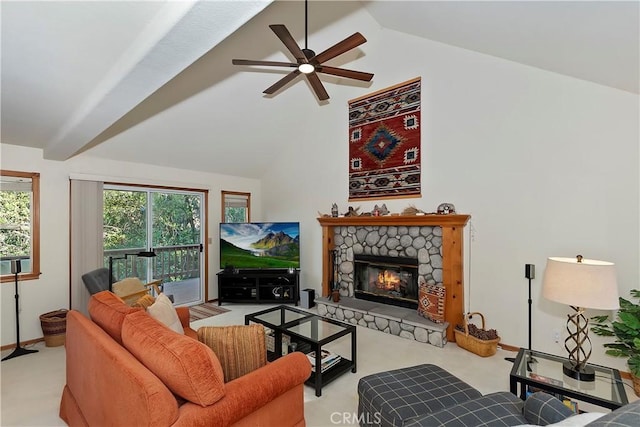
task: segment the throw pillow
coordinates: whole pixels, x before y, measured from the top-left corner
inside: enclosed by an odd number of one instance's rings
[[[445,296],[446,294],[444,286],[433,284],[427,284],[423,282],[419,284],[418,307],[418,314],[430,320],[435,323],[443,323],[445,319]]]
[[[134,308],[129,306],[118,296],[108,291],[102,291],[91,296],[88,305],[88,311],[92,321],[102,328],[106,332],[118,343],[122,344],[121,332],[123,320],[129,313],[142,310],[139,308]]]
[[[157,297],[155,302],[146,309],[149,315],[176,332],[184,335],[184,330],[176,311],[171,301],[164,293],[160,293]]]
[[[220,363],[212,350],[205,345],[192,338],[174,333],[141,310],[130,314],[124,320],[122,327],[122,338],[124,347],[152,372],[175,394],[191,402],[204,406],[211,405],[225,396],[224,377]]]
[[[225,382],[231,381],[265,365],[267,361],[265,330],[262,325],[254,324],[252,325],[239,325],[216,327],[202,327],[197,330],[198,340],[212,349],[220,361],[224,374]]]

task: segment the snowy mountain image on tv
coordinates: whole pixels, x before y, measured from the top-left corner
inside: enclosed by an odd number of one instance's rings
[[[268,223],[220,223],[220,264],[222,268],[228,267],[241,268],[300,268],[299,223],[295,222],[278,222]]]

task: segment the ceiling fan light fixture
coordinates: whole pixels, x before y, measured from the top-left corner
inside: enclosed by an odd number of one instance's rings
[[[309,74],[315,71],[315,67],[312,64],[308,63],[303,63],[298,66],[298,70],[302,73],[305,74]]]
[[[272,24],[268,26],[282,42],[295,59],[295,62],[268,61],[239,59],[232,59],[233,65],[246,65],[290,67],[294,69],[288,73],[274,84],[262,92],[268,95],[272,95],[303,73],[316,97],[322,102],[330,98],[318,75],[319,73],[363,81],[371,81],[373,74],[324,65],[324,63],[366,42],[365,38],[357,32],[330,47],[317,55],[313,50],[307,48],[308,30],[307,19],[308,15],[307,10],[308,0],[305,0],[305,47],[301,48],[284,24]]]

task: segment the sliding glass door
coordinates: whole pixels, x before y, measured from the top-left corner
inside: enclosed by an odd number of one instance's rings
[[[113,272],[116,280],[134,276],[138,277],[143,281],[162,280],[164,293],[172,297],[176,305],[192,305],[203,301],[204,193],[183,191],[105,185],[104,222],[105,245],[104,250],[106,264],[112,259]],[[143,258],[135,256],[138,252],[153,250],[155,258]]]

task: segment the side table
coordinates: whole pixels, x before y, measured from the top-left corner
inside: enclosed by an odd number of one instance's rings
[[[510,391],[524,400],[529,387],[585,402],[609,409],[614,410],[628,403],[626,393],[618,370],[598,365],[587,364],[595,370],[596,378],[593,382],[578,381],[563,374],[563,364],[567,359],[562,357],[525,349],[520,349],[516,358],[510,374]],[[518,393],[518,384],[520,388]]]

